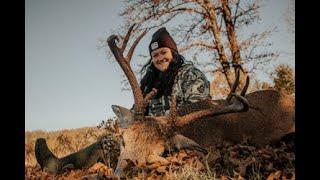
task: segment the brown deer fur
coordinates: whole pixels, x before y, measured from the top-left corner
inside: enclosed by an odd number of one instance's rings
[[[247,94],[246,97],[250,104],[250,108],[247,112],[227,114],[218,116],[208,117],[203,118],[181,126],[174,127],[175,132],[193,140],[201,146],[207,148],[216,144],[221,141],[240,142],[248,138],[258,146],[264,145],[274,141],[278,140],[283,136],[294,131],[295,103],[293,96],[285,95],[273,90],[263,90]],[[121,149],[121,153],[119,158],[117,170],[118,175],[126,165],[125,159],[129,159],[139,164],[143,164],[150,155],[156,155],[161,156],[165,149],[172,147],[170,139],[165,134],[172,129],[169,125],[159,121],[146,121],[135,122],[124,131],[123,136],[124,145]],[[223,100],[215,101],[204,101],[188,105],[178,110],[178,115],[182,115],[197,111],[202,109],[213,108],[219,104],[225,104]]]
[[[152,95],[149,95],[143,98],[138,84],[130,65],[131,58],[134,50],[140,39],[146,34],[146,30],[134,41],[133,45],[128,52],[127,56],[122,55],[135,25],[130,27],[121,45],[117,45],[118,36],[112,35],[107,40],[111,51],[127,77],[133,92],[135,106],[133,115],[128,109],[117,106],[112,107],[124,128],[128,128],[123,133],[123,141],[116,171],[116,174],[123,175],[123,169],[126,165],[126,159],[129,159],[135,163],[141,164],[145,163],[150,156],[162,158],[159,156],[167,149],[181,149],[185,148],[192,149],[196,149],[202,152],[207,151],[202,147],[208,147],[213,145],[222,140],[238,142],[248,138],[258,145],[263,145],[281,138],[282,136],[294,131],[294,98],[271,90],[258,91],[245,95],[249,82],[248,76],[246,83],[239,96],[234,92],[238,86],[240,73],[239,68],[235,68],[236,75],[236,79],[226,100],[213,101],[209,100],[189,105],[185,107],[179,108],[177,114],[174,105],[170,108],[171,112],[169,116],[163,117],[144,117],[145,106]],[[230,101],[231,97],[235,97]]]

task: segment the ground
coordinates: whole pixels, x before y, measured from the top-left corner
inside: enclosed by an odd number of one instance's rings
[[[165,154],[163,162],[155,162],[151,159],[145,164],[137,164],[134,162],[129,162],[130,166],[127,170],[127,177],[131,179],[269,179],[295,179],[295,146],[294,142],[295,138],[295,134],[290,134],[279,141],[259,148],[254,146],[248,141],[237,144],[233,144],[225,142],[210,148],[208,155],[203,155],[199,153],[186,150]],[[36,131],[25,133],[25,179],[113,179],[113,170],[102,163],[98,163],[87,169],[77,170],[68,170],[60,175],[55,175],[44,172],[36,161],[34,153],[34,145],[36,138],[42,137],[45,138],[49,147],[56,156],[62,157],[89,145],[94,142],[106,132],[106,129],[94,127],[86,127],[77,129],[65,130],[52,132]]]

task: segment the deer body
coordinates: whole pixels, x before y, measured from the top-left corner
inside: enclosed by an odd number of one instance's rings
[[[246,95],[246,92],[249,85],[249,78],[247,75],[245,84],[242,89],[240,94],[235,93],[239,83],[240,69],[244,72],[241,66],[235,66],[235,72],[236,76],[235,81],[226,100],[211,101],[211,100],[202,101],[176,109],[176,97],[171,97],[170,115],[161,117],[144,117],[145,110],[150,100],[156,92],[152,91],[145,95],[143,95],[131,68],[130,63],[133,52],[140,39],[146,34],[146,30],[134,41],[126,56],[123,54],[132,31],[135,25],[130,27],[121,44],[117,45],[116,41],[119,41],[118,36],[112,35],[107,40],[109,46],[112,53],[127,77],[133,92],[135,107],[133,112],[119,106],[112,106],[113,110],[118,117],[120,122],[120,127],[124,128],[122,145],[121,145],[116,174],[122,176],[127,163],[126,159],[129,159],[135,163],[142,164],[152,157],[157,157],[161,161],[161,155],[165,150],[176,149],[192,149],[207,153],[204,147],[209,147],[223,140],[239,142],[247,138],[251,138],[253,142],[259,145],[263,145],[280,138],[288,133],[294,131],[294,99],[290,97],[271,90],[259,91]]]
[[[165,140],[162,135],[156,127],[150,123],[145,123],[140,122],[133,124],[127,129],[125,131],[122,136],[123,142],[120,148],[120,154],[119,158],[122,160],[118,160],[118,163],[116,172],[123,169],[128,163],[124,159],[129,159],[135,163],[142,164],[146,163],[148,157],[154,155],[160,156],[164,152],[165,148]]]
[[[258,145],[264,145],[273,141],[278,140],[284,135],[293,131],[294,131],[294,115],[295,111],[294,106],[294,98],[287,95],[278,93],[277,91],[269,90],[264,90],[251,93],[246,96],[251,108],[247,112],[228,114],[211,117],[207,117],[178,128],[177,131],[187,137],[194,140],[202,146],[207,147],[211,146],[222,140],[227,140],[235,142],[239,142],[247,138],[251,138],[252,142]],[[195,112],[199,108],[209,108],[214,105],[207,103],[205,104],[201,104],[200,107],[186,107]],[[223,104],[223,101],[219,102]]]
[[[245,84],[239,95],[235,93],[239,83],[240,69],[244,70],[236,66],[235,68],[236,76],[235,81],[226,100],[206,100],[184,106],[176,109],[176,97],[173,96],[171,100],[170,114],[167,116],[156,117],[144,116],[147,105],[150,100],[157,92],[153,90],[144,96],[141,90],[130,65],[131,58],[135,48],[142,37],[146,34],[147,29],[134,41],[126,56],[123,54],[135,25],[129,28],[119,47],[116,42],[119,41],[119,37],[114,35],[110,36],[107,41],[112,53],[127,77],[132,90],[135,104],[133,112],[125,108],[118,106],[112,106],[113,110],[118,117],[120,126],[123,130],[122,135],[122,141],[120,144],[120,153],[116,170],[116,174],[120,177],[124,175],[123,171],[127,164],[128,159],[137,164],[143,164],[149,161],[165,161],[161,156],[166,150],[178,149],[189,149],[207,153],[206,148],[212,146],[221,141],[227,141],[240,142],[246,138],[250,138],[255,143],[259,146],[278,140],[283,136],[294,131],[295,106],[293,97],[271,90],[258,91],[245,95],[249,84],[249,78],[247,75]],[[42,158],[41,153],[39,156],[42,161],[46,163],[48,158]]]
[[[280,138],[289,133],[294,132],[295,105],[293,96],[285,95],[273,90],[263,90],[247,94],[246,98],[250,104],[250,109],[246,112],[228,114],[217,116],[208,116],[175,128],[175,132],[193,140],[201,146],[207,148],[213,146],[222,141],[240,142],[248,138],[258,146],[264,145],[274,141],[280,140]],[[129,159],[139,164],[146,162],[151,155],[161,156],[166,149],[171,147],[178,143],[186,143],[177,149],[185,147],[190,148],[190,142],[172,142],[173,138],[169,138],[165,135],[170,128],[166,126],[164,122],[144,121],[139,122],[134,122],[124,131],[123,136],[124,146],[121,147],[121,151],[116,172],[119,174],[126,165],[125,159]],[[213,108],[219,104],[227,103],[223,100],[217,100],[215,101],[204,101],[185,106],[178,110],[179,115],[187,114],[204,109]]]

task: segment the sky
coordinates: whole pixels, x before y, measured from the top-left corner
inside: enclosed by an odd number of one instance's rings
[[[36,0],[25,0],[25,131],[41,130],[51,131],[92,126],[97,126],[101,121],[114,116],[110,106],[115,104],[130,108],[133,103],[132,91],[121,91],[122,71],[117,63],[112,63],[112,59],[108,59],[104,50],[97,48],[100,38],[106,38],[115,29],[120,26],[121,20],[118,15],[123,6],[122,2],[117,0]],[[277,26],[277,31],[271,37],[276,49],[282,51],[289,51],[294,49],[294,43],[286,30],[283,14],[287,8],[289,0],[267,0],[261,11],[262,24],[255,26],[253,30],[262,29],[267,26]],[[137,47],[136,52],[147,54],[147,49],[151,34],[145,36]],[[279,56],[280,61],[287,63],[294,67],[294,57]]]

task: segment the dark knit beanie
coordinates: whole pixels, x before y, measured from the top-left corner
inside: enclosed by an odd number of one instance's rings
[[[178,52],[177,46],[175,42],[168,32],[167,31],[165,27],[163,27],[158,30],[152,35],[152,39],[149,45],[149,49],[150,55],[153,50],[163,47],[167,47]]]

